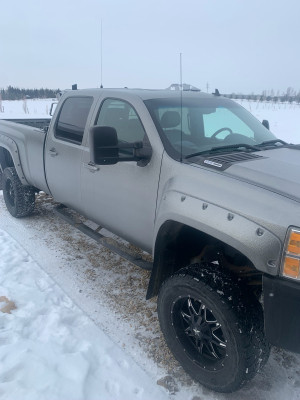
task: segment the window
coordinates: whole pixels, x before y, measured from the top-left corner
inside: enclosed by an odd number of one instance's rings
[[[145,132],[142,124],[134,108],[128,103],[124,101],[113,99],[106,99],[102,104],[98,118],[97,117],[96,125],[101,126],[107,126],[115,128],[117,132],[118,140],[124,142],[128,143],[132,143],[138,141],[143,141],[145,136]]]
[[[55,132],[55,136],[59,139],[63,140],[77,144],[81,144],[88,115],[92,105],[93,101],[93,97],[69,97],[64,103],[60,112],[56,126]]]
[[[146,100],[144,102],[148,109],[151,115],[159,133],[165,148],[168,154],[175,159],[180,160],[185,157],[188,159],[191,154],[202,153],[208,153],[214,148],[240,144],[253,146],[276,137],[268,130],[253,116],[242,107],[230,100],[220,97],[209,97],[204,95],[184,94],[182,99],[179,97],[161,98]]]

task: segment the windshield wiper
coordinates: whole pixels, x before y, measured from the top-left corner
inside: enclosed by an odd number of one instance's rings
[[[244,148],[249,150],[258,151],[262,150],[257,147],[249,144],[240,143],[240,144],[225,145],[223,146],[213,147],[209,150],[207,150],[190,154],[185,157],[185,159],[187,159],[204,154],[208,154],[222,150],[239,150],[240,148]]]
[[[280,139],[275,139],[271,140],[268,140],[261,143],[256,146],[262,146],[275,145],[277,143],[281,143],[283,145],[287,145],[288,143]]]

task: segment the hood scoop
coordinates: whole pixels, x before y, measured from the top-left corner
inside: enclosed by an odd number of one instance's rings
[[[211,167],[215,169],[222,170],[222,171],[228,168],[233,164],[246,161],[261,159],[265,158],[267,158],[256,154],[244,152],[238,152],[240,153],[235,153],[219,155],[212,156],[200,159],[198,163],[202,165],[207,167]]]

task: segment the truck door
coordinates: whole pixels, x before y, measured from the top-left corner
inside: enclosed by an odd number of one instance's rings
[[[89,150],[84,153],[81,171],[82,190],[85,214],[98,223],[132,243],[150,251],[152,246],[158,184],[162,153],[162,147],[160,151],[153,151],[152,158],[146,166],[138,166],[137,162],[131,161],[120,162],[114,165],[89,165],[90,157]],[[137,141],[142,141],[150,145],[145,129],[134,107],[126,101],[107,98],[103,102],[94,125],[115,127],[119,141],[131,143]]]
[[[63,103],[56,118],[55,124],[49,129],[51,129],[47,137],[45,148],[45,167],[47,183],[50,190],[55,200],[73,208],[80,210],[81,206],[80,172],[82,153],[82,141],[87,121],[94,99],[90,96],[70,96]]]

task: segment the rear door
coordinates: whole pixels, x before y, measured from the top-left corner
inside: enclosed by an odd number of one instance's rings
[[[45,148],[45,167],[47,183],[50,190],[55,200],[75,209],[81,210],[81,198],[80,175],[82,152],[82,143],[85,130],[92,112],[94,100],[93,96],[70,96],[64,101],[57,116],[56,121],[47,137]]]

